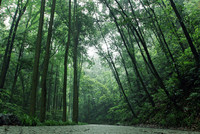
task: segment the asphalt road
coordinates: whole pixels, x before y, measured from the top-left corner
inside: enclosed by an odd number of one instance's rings
[[[39,126],[35,127],[17,126],[1,126],[0,129],[0,134],[200,134],[200,132],[186,131],[175,130],[161,129],[147,128],[139,127],[123,126],[105,125],[77,125],[73,126]]]

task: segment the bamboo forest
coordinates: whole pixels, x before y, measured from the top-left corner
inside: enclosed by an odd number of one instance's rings
[[[75,131],[76,128],[86,126],[82,133],[126,133],[124,130],[131,128],[129,133],[134,133],[132,128],[147,127],[145,131],[150,132],[149,127],[156,128],[166,128],[185,129],[196,132],[200,130],[200,0],[0,0],[0,133],[6,131],[12,131],[7,126],[13,127],[18,126],[25,132],[24,126],[29,126],[31,130],[40,127],[50,126],[48,132],[55,127],[60,131],[59,126],[67,130],[73,127],[69,132]],[[99,127],[100,131],[92,130],[92,127]],[[108,126],[113,127],[113,131],[107,130]]]

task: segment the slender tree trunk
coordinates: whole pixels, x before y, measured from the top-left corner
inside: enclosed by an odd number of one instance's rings
[[[49,80],[48,81],[49,85],[48,83],[48,87],[49,89],[47,93],[48,95],[47,108],[48,113],[49,112],[51,112],[51,106],[52,98],[51,100],[52,92],[53,87],[52,89],[53,85],[53,81],[52,83],[53,79],[52,80],[53,76],[53,70],[54,66],[53,65],[55,64],[51,64],[51,68],[50,75],[51,75]]]
[[[85,122],[90,123],[90,113],[91,109],[90,111],[91,107],[90,109],[91,101],[90,103],[91,99],[90,95],[88,95],[87,98],[88,98],[87,103],[87,112],[85,113],[86,115],[85,114],[86,120],[87,121]]]
[[[77,77],[78,79],[78,89],[79,91],[80,83],[81,76],[83,64],[83,56],[80,54],[79,60],[80,59],[78,64],[78,68],[79,68]]]
[[[171,97],[164,84],[163,81],[159,75],[152,61],[149,53],[147,47],[146,43],[143,39],[145,38],[141,37],[142,35],[141,33],[140,35],[136,28],[132,25],[132,27],[136,33],[136,34],[138,37],[144,49],[147,56],[148,61],[153,71],[153,73],[159,84],[161,88],[162,88],[169,99],[174,105],[177,109],[180,109],[178,105],[176,104],[176,100]],[[123,13],[127,16],[124,11]],[[123,12],[123,9],[122,10]]]
[[[120,89],[122,89],[119,91],[121,91],[126,102],[133,116],[133,117],[137,118],[137,116],[134,111],[128,99],[128,96],[127,98],[125,91],[124,93],[124,89],[119,77],[119,75],[115,65],[109,53],[108,51],[108,56],[110,60],[109,62],[108,57],[107,59],[105,55],[104,57],[108,63],[110,67],[110,69],[111,69],[116,80]]]
[[[180,35],[179,35],[175,26],[173,22],[172,21],[168,22],[170,23],[170,25],[172,32],[175,36],[176,37],[181,48],[183,53],[184,53],[185,49],[182,42],[181,43]],[[166,8],[166,5],[163,0],[161,1],[162,3],[163,4],[159,3],[159,4],[161,8],[162,8],[167,19],[168,20],[170,20],[170,18],[166,12],[165,9],[163,9]],[[162,7],[164,6],[164,8]]]
[[[74,90],[69,90],[69,94],[68,92],[69,96],[68,94],[69,100],[68,107],[69,105],[68,110],[68,117],[71,118],[72,118],[72,110],[73,112],[72,107],[73,103],[72,105],[73,101],[73,91]],[[68,75],[70,76],[69,79],[69,84],[70,82],[69,87],[72,89],[73,88],[72,85],[73,85],[72,78],[73,80],[73,75],[72,71],[69,72],[72,72]]]
[[[20,20],[21,20],[21,18],[25,12],[26,10],[26,8],[28,4],[29,0],[27,0],[27,1],[24,7],[20,10],[19,11],[19,15],[15,24],[13,33],[11,42],[10,43],[9,45],[9,40],[7,45],[9,48],[5,50],[8,50],[8,52],[5,52],[5,60],[2,67],[2,72],[0,78],[0,88],[3,88],[5,81],[6,77],[10,62],[12,51],[15,39],[16,34]]]
[[[78,42],[79,38],[79,27],[77,30],[77,34],[75,38],[74,49],[74,58],[73,56],[74,66],[73,64],[74,68],[74,74],[73,89],[74,89],[73,92],[73,114],[72,121],[76,123],[78,123],[78,83],[77,70],[78,72],[77,65],[77,58],[78,50],[78,46],[79,40]]]
[[[173,100],[172,99],[170,96],[169,92],[167,91],[165,86],[155,67],[151,59],[149,52],[147,48],[147,46],[142,34],[141,35],[139,31],[138,33],[138,31],[132,24],[131,26],[131,30],[134,34],[134,30],[143,47],[145,52],[150,66],[153,72],[153,74],[157,80],[160,86],[164,91],[168,98],[176,105],[176,102]],[[118,2],[118,4],[120,7],[120,8],[125,16],[127,17],[129,16],[125,13],[119,4]],[[117,24],[116,18],[115,21]],[[113,16],[114,16],[114,15],[112,12]]]
[[[41,47],[42,38],[43,26],[44,18],[45,4],[45,0],[41,0],[40,16],[39,23],[37,38],[35,52],[34,64],[33,69],[32,82],[31,89],[30,106],[30,116],[35,117],[36,107],[36,94],[38,85],[39,71],[39,63]]]
[[[136,34],[140,41],[143,47],[147,57],[149,64],[150,65],[152,70],[155,77],[159,83],[160,86],[165,92],[169,99],[170,97],[169,92],[167,91],[163,82],[156,69],[152,61],[148,50],[147,47],[146,43],[143,36],[141,32],[141,30],[139,30],[139,33],[138,30],[132,25],[131,24],[131,29],[133,33],[133,35],[135,30]],[[128,18],[128,15],[126,14],[121,6],[117,1],[118,0],[114,0],[118,3],[118,5],[122,11],[124,15]],[[140,29],[139,26],[137,27]],[[114,15],[112,12],[113,16],[114,16]],[[116,22],[117,24],[117,21]]]
[[[149,16],[153,26],[152,29],[153,33],[154,33],[159,43],[161,48],[167,59],[168,61],[169,57],[168,59],[168,54],[165,46],[166,44],[166,40],[164,44],[163,42],[163,38],[162,37],[164,36],[161,36],[161,31],[160,33],[161,29],[160,27],[159,29],[159,24],[157,20],[157,18],[152,8],[151,10],[153,14],[153,16],[150,11],[148,11],[143,2],[140,0],[140,2],[145,10]],[[154,19],[153,17],[154,15]],[[165,41],[165,38],[164,39]]]
[[[128,85],[131,91],[134,92],[132,87],[130,78],[129,73],[126,66],[125,60],[121,52],[118,47],[119,46],[116,46],[120,55],[123,66],[125,71],[128,83]]]
[[[17,62],[17,66],[15,70],[14,79],[11,90],[11,97],[10,98],[12,103],[13,97],[13,95],[15,90],[16,82],[17,84],[18,75],[21,69],[21,63],[20,62],[24,47],[22,44],[21,46],[18,58]]]
[[[1,68],[0,83],[0,88],[3,88],[4,86],[6,76],[7,70],[8,55],[10,47],[10,43],[13,32],[13,28],[15,27],[15,23],[19,9],[19,0],[18,1],[18,2],[14,17],[13,18],[13,19],[9,33],[8,40],[6,47],[4,56],[3,61],[2,70]]]
[[[22,72],[20,72],[19,77],[21,82],[22,90],[23,101],[22,104],[24,110],[25,110],[26,102],[25,88],[24,82],[24,78]]]
[[[21,62],[20,61],[23,56],[24,48],[24,44],[26,40],[28,27],[29,22],[31,18],[30,16],[26,24],[26,29],[23,35],[23,42],[21,43],[21,47],[20,48],[18,57],[17,64],[15,72],[14,79],[11,90],[11,97],[9,98],[13,99],[13,96],[14,92],[18,77],[19,74],[21,69]],[[32,12],[32,9],[31,10]]]
[[[171,59],[173,64],[171,65],[174,65],[175,71],[177,74],[180,81],[181,79],[181,78],[179,70],[176,62],[174,58],[172,53],[171,52],[168,44],[166,40],[160,25],[158,21],[158,19],[155,13],[153,8],[150,7],[150,3],[147,1],[149,9],[150,9],[153,14],[154,15],[150,15],[152,14],[147,10],[145,11],[151,16],[154,16],[155,19],[152,18],[152,22],[153,24],[155,20],[156,24],[154,24],[155,30],[157,33],[157,35],[160,35],[161,41],[162,44],[160,45],[164,44],[162,43],[163,41],[167,49],[169,55]],[[144,3],[143,6],[145,9]]]
[[[50,51],[50,47],[52,34],[52,30],[54,18],[54,14],[55,10],[56,0],[53,0],[52,6],[51,9],[51,13],[49,25],[48,34],[46,48],[45,56],[44,60],[44,64],[42,77],[41,84],[42,90],[41,99],[40,120],[42,122],[44,122],[46,117],[46,93],[47,91],[46,82],[49,63]]]
[[[120,35],[125,46],[128,53],[131,58],[132,62],[133,63],[136,74],[136,75],[140,81],[145,92],[149,100],[149,101],[153,107],[155,106],[155,102],[154,102],[152,97],[147,90],[147,89],[144,83],[137,67],[136,62],[134,59],[135,59],[129,50],[127,45],[126,44],[125,38],[124,37],[121,31],[118,22],[117,24],[117,20],[114,14],[106,1],[106,0],[105,1],[105,3],[107,7],[108,7],[111,14],[113,18],[119,33],[120,33]]]
[[[58,73],[59,69],[59,67],[57,64],[56,69],[56,73],[54,85],[54,89],[53,102],[53,117],[55,120],[55,117],[57,109],[56,102],[57,104],[57,87],[58,81],[58,77],[59,73],[58,75],[59,71]]]
[[[114,63],[111,57],[110,53],[108,49],[108,47],[107,47],[108,55],[110,60],[110,62],[106,56],[103,55],[105,54],[102,54],[108,63],[110,67],[110,69],[111,69],[116,80],[118,84],[118,85],[121,90],[126,102],[127,103],[129,108],[131,111],[133,115],[133,117],[136,117],[137,119],[137,116],[134,111],[128,99],[128,98],[125,93],[124,90],[123,86],[120,80],[119,75],[116,68]],[[106,45],[107,46],[107,42],[102,32],[100,24],[98,23],[99,28],[101,32],[101,34],[103,38]],[[116,46],[122,58],[123,61],[123,58],[119,49],[117,45]],[[126,69],[125,65],[124,65],[127,76],[128,78],[128,71]],[[125,61],[122,62],[125,64]],[[115,19],[115,18],[113,15],[114,19]],[[121,31],[120,34],[121,36]],[[118,26],[117,28],[119,28]],[[130,87],[131,89],[131,86]]]
[[[133,88],[132,90],[130,79],[129,74],[126,67],[124,58],[123,57],[120,50],[119,51],[119,46],[118,48],[117,44],[115,40],[115,46],[116,46],[119,53],[121,57],[123,66],[124,67],[127,78],[128,84],[131,91],[133,92]],[[103,38],[105,43],[107,44],[107,42],[104,35],[103,36],[102,29],[99,23],[97,22],[99,29],[101,33],[101,35]],[[96,18],[97,18],[97,17],[96,16]]]
[[[64,65],[64,75],[63,90],[63,122],[65,122],[67,118],[67,108],[66,103],[67,99],[66,98],[67,82],[67,72],[68,58],[69,48],[70,44],[71,32],[71,0],[69,0],[69,20],[68,35],[68,40],[66,46],[65,54]]]
[[[176,15],[181,26],[187,40],[193,54],[196,62],[197,66],[199,66],[199,56],[197,51],[193,43],[192,39],[189,34],[185,25],[182,19],[180,14],[179,13],[173,0],[170,0],[171,5]]]
[[[78,71],[77,67],[78,47],[79,41],[79,37],[81,26],[78,18],[77,5],[77,0],[74,0],[74,27],[75,32],[74,33],[74,45],[73,60],[74,64],[73,62],[74,71],[73,88],[73,110],[72,121],[76,123],[78,123],[78,112],[79,114],[78,107],[78,100],[79,102],[78,97],[78,77],[77,73]]]

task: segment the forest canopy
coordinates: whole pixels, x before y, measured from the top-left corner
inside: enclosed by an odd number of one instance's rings
[[[27,125],[35,125],[40,122],[49,124],[60,121],[65,122],[71,121],[76,123],[80,122],[91,123],[114,124],[154,124],[162,126],[185,127],[200,129],[200,37],[200,0],[34,0],[0,0],[0,7],[0,113],[6,114],[10,113],[15,115]]]

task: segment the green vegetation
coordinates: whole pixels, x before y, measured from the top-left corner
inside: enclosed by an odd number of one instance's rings
[[[92,0],[71,0],[67,1],[63,0],[36,0],[4,0],[0,2],[0,113],[5,114],[11,113],[17,116],[21,121],[23,125],[73,125],[79,122],[106,124],[124,124],[128,125],[143,124],[153,124],[168,127],[185,127],[195,129],[200,129],[200,15],[200,0]]]

